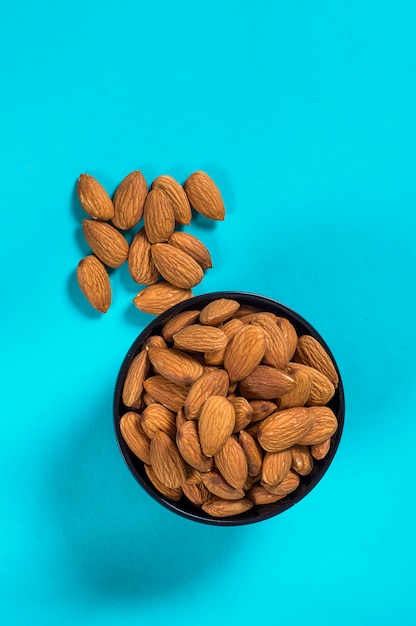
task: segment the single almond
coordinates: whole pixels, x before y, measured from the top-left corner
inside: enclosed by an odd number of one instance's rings
[[[235,413],[235,424],[233,432],[238,433],[244,429],[251,421],[252,415],[253,413],[252,408],[247,399],[241,396],[228,396],[228,400],[230,401],[233,406]]]
[[[143,389],[143,384],[149,370],[149,361],[147,355],[147,351],[143,348],[136,357],[135,356],[130,365],[124,382],[122,393],[122,400],[125,406],[130,407],[136,406],[140,401]]]
[[[244,486],[247,479],[248,469],[247,459],[243,449],[237,440],[235,436],[232,435],[227,439],[225,443],[218,452],[214,456],[215,463],[218,470],[226,481],[233,487],[237,489],[243,489]]]
[[[297,489],[300,484],[300,476],[291,470],[290,469],[286,476],[281,482],[276,485],[264,484],[264,488],[272,494],[284,497],[290,493],[292,493]]]
[[[121,182],[117,188],[113,197],[114,215],[111,222],[118,228],[122,230],[127,230],[132,228],[137,225],[143,215],[144,204],[148,191],[146,180],[140,171],[136,170],[128,174]]]
[[[256,505],[265,505],[274,503],[284,498],[286,496],[278,494],[276,495],[265,489],[263,485],[259,484],[255,484],[247,491],[247,497]]]
[[[204,275],[201,266],[190,256],[181,250],[167,243],[159,243],[152,245],[151,252],[153,260],[162,277],[171,284],[184,289],[190,289],[198,284],[202,281]]]
[[[198,320],[200,311],[198,310],[190,310],[188,311],[184,311],[174,316],[167,322],[165,324],[162,329],[162,337],[167,341],[172,341],[175,333]]]
[[[221,498],[231,500],[237,500],[243,498],[245,494],[243,489],[232,487],[223,477],[218,470],[212,470],[202,475],[202,482],[211,493]]]
[[[158,430],[165,432],[172,439],[174,439],[176,435],[176,418],[175,413],[168,409],[163,405],[159,403],[152,403],[143,410],[141,417],[141,422],[142,428],[150,441]]]
[[[192,290],[179,288],[165,281],[161,281],[154,284],[150,284],[138,293],[133,300],[136,307],[140,310],[149,314],[158,315],[174,305],[184,301],[192,297]]]
[[[239,385],[240,393],[248,399],[275,399],[283,396],[292,390],[296,384],[294,379],[290,375],[285,372],[273,367],[265,365],[258,365],[250,374],[240,381]]]
[[[202,509],[208,514],[214,517],[227,517],[245,513],[253,507],[253,502],[247,498],[243,498],[238,500],[227,500],[214,496],[202,505]]]
[[[161,189],[154,188],[147,194],[144,206],[144,227],[148,238],[151,243],[166,242],[174,231],[175,225],[175,219],[173,209],[170,200]]]
[[[229,383],[228,375],[224,370],[216,369],[205,373],[190,387],[190,389],[185,399],[184,410],[187,419],[192,420],[198,419],[203,406],[207,399],[211,396],[226,396],[228,391]]]
[[[186,480],[186,471],[184,462],[176,446],[168,435],[161,431],[157,431],[150,442],[150,453],[151,465],[157,478],[165,485],[170,488],[179,488]]]
[[[331,443],[331,438],[326,439],[326,440],[319,444],[315,444],[311,446],[311,453],[313,458],[317,460],[321,460],[326,457],[329,451]]]
[[[291,450],[280,450],[282,451],[270,452],[266,452],[263,461],[261,475],[261,482],[263,486],[268,485],[276,486],[278,484],[285,478],[291,468],[292,462],[292,457]]]
[[[172,501],[178,502],[182,498],[183,492],[181,487],[173,488],[168,487],[161,482],[154,471],[151,465],[145,464],[144,468],[147,476],[150,481],[156,489],[160,493],[167,498]]]
[[[82,292],[92,307],[103,313],[106,313],[111,304],[111,289],[109,277],[106,269],[102,262],[93,255],[89,255],[79,262],[76,273],[79,286]]]
[[[261,327],[264,333],[265,339],[265,350],[263,360],[264,364],[273,366],[279,369],[284,369],[287,365],[289,361],[285,338],[281,329],[274,320],[273,320],[265,314],[259,314],[254,318],[252,323]]]
[[[198,212],[210,219],[217,220],[224,220],[225,212],[224,203],[220,191],[212,179],[204,171],[196,171],[188,177],[184,184],[184,188],[190,203],[193,208]]]
[[[308,401],[312,387],[312,381],[311,377],[307,371],[302,369],[295,369],[288,372],[290,376],[294,379],[296,384],[293,389],[279,399],[279,409],[283,409],[304,406]]]
[[[276,452],[290,448],[294,444],[299,443],[311,430],[315,421],[315,417],[309,408],[303,407],[295,408],[278,411],[268,417],[260,424],[257,437],[260,444],[264,450],[271,452]]]
[[[195,236],[182,231],[174,231],[167,242],[173,246],[180,249],[194,259],[201,267],[204,270],[208,269],[212,267],[212,261],[210,253],[204,244]]]
[[[212,457],[222,448],[233,431],[235,422],[235,415],[233,406],[227,399],[222,396],[213,395],[209,397],[203,405],[198,423],[198,432],[202,450],[206,456]]]
[[[338,427],[338,421],[333,411],[329,407],[321,406],[312,406],[308,410],[312,417],[313,421],[312,428],[299,438],[298,443],[301,445],[314,445],[321,444],[334,435]]]
[[[181,407],[177,413],[176,416],[175,420],[176,424],[176,429],[177,431],[188,421],[185,415],[183,406]]]
[[[130,245],[128,255],[128,268],[131,276],[135,282],[139,284],[150,285],[156,283],[160,275],[153,260],[151,252],[151,247],[152,245],[148,239],[144,228],[141,228],[134,237]]]
[[[328,378],[327,376],[315,368],[301,363],[290,363],[288,369],[290,373],[299,369],[307,372],[311,380],[311,390],[306,404],[312,406],[322,406],[327,404],[331,400],[335,393],[335,388],[332,382]]]
[[[185,385],[194,383],[197,379],[201,377],[203,373],[203,367],[198,361],[188,354],[179,350],[168,348],[160,348],[154,347],[148,349],[148,353],[149,359],[154,368],[155,372],[176,383]]]
[[[239,302],[226,298],[220,298],[212,301],[202,308],[199,318],[200,322],[205,325],[215,326],[230,319],[240,306]]]
[[[145,391],[152,397],[155,402],[158,402],[173,412],[177,412],[184,404],[186,396],[188,392],[188,387],[173,382],[160,375],[154,375],[146,379],[143,384]]]
[[[227,343],[227,336],[222,330],[216,327],[203,326],[199,324],[192,324],[178,331],[173,337],[175,348],[203,353],[218,350],[224,347]]]
[[[182,484],[182,490],[187,499],[194,504],[199,507],[207,501],[211,496],[211,494],[202,482],[196,483],[190,483],[186,482]]]
[[[232,382],[239,381],[250,375],[260,363],[264,355],[265,347],[265,339],[263,330],[260,327],[251,325],[243,325],[234,335],[230,340],[227,346],[224,357],[224,367],[227,371]]]
[[[122,234],[112,226],[107,223],[94,220],[90,220],[84,219],[82,225],[84,235],[87,242],[96,256],[105,264],[111,268],[115,268],[120,266],[127,260],[129,249],[128,243]]]
[[[293,325],[288,319],[283,317],[279,317],[276,322],[282,332],[285,339],[286,347],[287,357],[289,361],[292,359],[296,349],[298,338],[297,332]]]
[[[302,476],[308,475],[312,471],[314,463],[313,464],[313,459],[308,447],[304,445],[293,445],[290,449],[292,456],[292,470]]]
[[[77,192],[80,203],[87,214],[94,219],[102,221],[108,221],[114,216],[114,207],[110,197],[101,184],[93,177],[87,174],[81,174],[78,180],[77,187]]]
[[[213,459],[204,455],[199,439],[197,424],[193,421],[186,421],[178,430],[176,436],[176,441],[178,449],[183,459],[192,467],[202,472],[208,472],[212,467],[213,463]]]
[[[269,400],[250,400],[249,402],[252,409],[252,415],[251,422],[252,424],[261,421],[273,413],[277,411],[278,408],[276,403]]]
[[[129,449],[142,461],[146,464],[150,464],[150,442],[143,429],[141,423],[141,417],[137,412],[129,411],[122,416],[120,420],[120,432]]]
[[[162,348],[167,348],[167,344],[165,340],[161,336],[157,335],[151,335],[145,340],[142,347],[148,351],[151,348],[155,347]]]
[[[313,337],[309,335],[302,335],[298,339],[294,360],[314,368],[326,376],[332,383],[336,387],[337,387],[339,380],[338,374],[331,358],[321,344]]]
[[[248,467],[248,474],[252,476],[256,476],[260,474],[263,460],[263,454],[260,447],[255,439],[250,434],[243,430],[239,434],[239,442],[246,456]]]
[[[186,193],[181,185],[172,177],[168,175],[161,175],[154,180],[152,184],[152,189],[157,188],[161,189],[167,196],[172,206],[174,213],[176,223],[189,225],[192,217],[191,207]]]

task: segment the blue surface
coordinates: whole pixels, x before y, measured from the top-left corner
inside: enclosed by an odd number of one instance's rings
[[[0,617],[3,624],[116,624],[120,625],[298,623],[308,624],[415,624],[415,483],[414,479],[415,287],[416,3],[409,1],[191,2],[101,2],[4,2],[0,24],[1,128],[1,337],[3,404],[0,446],[1,500]],[[245,528],[214,528],[189,522],[156,505],[135,483],[118,452],[112,426],[112,394],[118,369],[127,349],[151,317],[138,312],[130,302],[137,291],[125,268],[112,273],[113,304],[106,316],[97,316],[80,297],[74,276],[75,266],[87,249],[81,238],[81,212],[73,189],[81,171],[97,176],[111,194],[124,175],[141,168],[148,181],[165,172],[182,179],[197,168],[212,174],[224,196],[228,216],[223,224],[197,219],[189,231],[202,238],[212,253],[214,265],[194,293],[226,289],[250,291],[273,297],[299,312],[323,335],[337,359],[345,384],[347,411],[343,440],[328,474],[307,498],[278,518]]]

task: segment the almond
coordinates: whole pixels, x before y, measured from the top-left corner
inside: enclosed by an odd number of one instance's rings
[[[200,283],[203,278],[203,271],[200,265],[191,257],[180,249],[165,243],[152,244],[151,252],[153,260],[162,277],[171,284],[184,289],[189,289]]]
[[[133,411],[129,411],[122,416],[120,420],[120,431],[123,438],[130,450],[142,461],[146,464],[150,464],[150,442],[145,433],[141,425],[140,415]]]
[[[210,253],[204,244],[195,236],[182,231],[177,231],[172,233],[168,241],[169,244],[179,249],[191,256],[201,267],[204,270],[208,269],[212,267],[212,261]]]
[[[287,449],[293,445],[300,442],[311,430],[315,421],[315,417],[309,408],[303,407],[295,408],[278,411],[268,417],[260,424],[258,434],[258,440],[263,449],[270,452],[275,452]]]
[[[145,390],[153,399],[172,411],[177,412],[184,404],[188,389],[186,386],[175,383],[159,375],[155,375],[146,379],[143,384]]]
[[[201,506],[203,504],[211,497],[210,493],[202,482],[196,483],[191,483],[185,482],[182,486],[182,490],[187,499],[191,502],[197,506]]]
[[[298,487],[300,483],[300,478],[297,474],[290,470],[282,481],[276,485],[270,485],[265,483],[264,488],[272,494],[277,495],[284,497],[290,493],[294,492]]]
[[[120,266],[127,260],[129,249],[128,243],[121,233],[108,223],[84,219],[82,225],[84,235],[87,242],[96,256],[105,264],[111,268],[115,268]]]
[[[189,225],[193,214],[192,213],[188,198],[182,186],[172,177],[168,175],[161,175],[154,180],[152,184],[152,189],[157,188],[161,189],[167,196],[172,206],[176,223]]]
[[[292,359],[296,349],[298,338],[297,333],[294,327],[290,321],[287,318],[279,317],[276,322],[282,332],[285,339],[286,347],[287,357],[289,361]]]
[[[176,430],[179,431],[182,426],[186,423],[188,422],[184,412],[184,408],[182,406],[177,413],[175,421],[176,423]]]
[[[231,299],[221,298],[212,301],[202,309],[199,318],[200,322],[205,325],[215,326],[230,319],[240,306],[239,302]]]
[[[290,448],[292,455],[292,470],[301,475],[302,476],[308,475],[312,471],[313,467],[313,459],[310,452],[308,447],[304,445],[295,445]]]
[[[265,348],[263,360],[264,364],[270,365],[283,370],[287,365],[289,361],[287,351],[285,338],[281,329],[274,320],[273,320],[265,314],[259,314],[254,318],[252,323],[261,327],[264,333],[265,339]]]
[[[156,283],[160,276],[152,257],[151,250],[152,245],[148,239],[144,228],[140,229],[131,242],[128,254],[128,268],[131,276],[135,282],[139,284],[150,285]]]
[[[212,467],[213,463],[213,459],[204,455],[200,444],[196,422],[192,421],[187,421],[181,426],[176,435],[176,440],[177,446],[182,457],[190,466],[202,472],[208,472]]]
[[[247,377],[259,364],[263,357],[265,349],[265,339],[263,330],[257,326],[243,325],[234,335],[229,342],[226,349],[224,357],[224,367],[227,371],[232,382],[241,380]]]
[[[176,418],[175,413],[171,411],[161,404],[159,403],[152,403],[143,410],[141,417],[141,422],[142,428],[150,441],[158,430],[165,432],[172,439],[174,439],[176,435]]]
[[[80,203],[87,214],[94,219],[102,221],[110,220],[114,214],[114,206],[108,194],[99,182],[93,177],[87,174],[81,174],[78,180],[77,187],[77,191]]]
[[[335,393],[335,388],[332,382],[322,373],[313,367],[298,363],[291,363],[289,366],[289,371],[300,369],[307,372],[311,380],[311,390],[306,405],[317,406],[326,405],[331,400]]]
[[[256,505],[265,505],[274,503],[284,498],[286,496],[280,494],[274,495],[269,491],[265,489],[265,487],[260,484],[255,484],[249,489],[247,493],[247,497]]]
[[[149,370],[149,361],[147,355],[147,351],[143,348],[136,357],[135,356],[130,365],[124,382],[122,393],[122,400],[125,406],[130,407],[136,406],[140,401],[143,389],[143,384]]]
[[[167,345],[165,340],[161,336],[157,335],[151,335],[145,340],[142,347],[148,351],[151,348],[155,347],[162,348],[167,348]]]
[[[218,470],[213,470],[203,474],[202,479],[203,483],[211,493],[221,498],[231,500],[237,500],[245,497],[244,490],[233,487],[225,480]]]
[[[312,387],[312,380],[309,374],[306,370],[298,369],[288,371],[290,376],[294,379],[296,384],[292,390],[279,399],[279,409],[298,407],[304,406],[309,399]]]
[[[249,402],[253,412],[251,420],[251,423],[255,423],[261,421],[273,413],[277,411],[278,408],[276,403],[275,403],[270,400],[250,400]]]
[[[293,389],[296,384],[294,379],[286,373],[273,367],[265,365],[258,365],[250,374],[240,381],[239,385],[240,393],[247,398],[252,399],[273,399],[281,397]]]
[[[239,434],[239,442],[246,456],[248,467],[248,474],[252,476],[256,476],[260,474],[263,460],[263,455],[261,449],[258,444],[256,440],[250,434],[243,430]]]
[[[226,334],[227,338],[227,343],[222,349],[214,351],[209,352],[205,354],[205,362],[210,365],[221,365],[223,364],[226,348],[230,340],[243,325],[243,323],[238,319],[233,318],[221,325],[221,330]]]
[[[313,337],[309,335],[301,335],[298,340],[294,360],[317,369],[329,379],[335,387],[338,385],[339,377],[331,358],[321,344]]]
[[[172,341],[173,337],[175,333],[189,325],[194,323],[199,317],[200,310],[190,310],[188,311],[184,311],[176,315],[166,322],[162,329],[162,334],[163,338],[167,341]]]
[[[214,496],[202,505],[202,508],[205,512],[214,517],[227,517],[237,515],[249,511],[253,506],[253,502],[247,498],[243,498],[238,500],[227,500]]]
[[[233,432],[237,433],[243,430],[250,422],[253,414],[252,409],[248,401],[244,397],[240,396],[229,396],[228,399],[233,406],[235,413],[235,424]]]
[[[203,353],[218,350],[224,347],[227,343],[227,336],[221,329],[214,327],[204,326],[197,324],[193,324],[182,329],[173,336],[174,346],[176,348],[190,351],[203,352]]]
[[[314,445],[321,444],[334,435],[338,427],[338,421],[333,411],[329,407],[321,406],[315,406],[308,409],[309,413],[312,415],[313,423],[312,428],[297,440],[300,445]]]
[[[211,178],[204,172],[200,171],[196,171],[188,177],[184,184],[184,188],[190,203],[193,208],[198,212],[210,219],[217,220],[224,220],[225,214],[224,204],[219,189]]]
[[[283,451],[270,452],[266,452],[263,460],[261,476],[261,482],[263,486],[268,485],[276,486],[278,484],[285,478],[291,468],[292,458],[291,450],[281,450]]]
[[[212,371],[204,373],[190,388],[185,401],[184,410],[187,419],[194,420],[198,418],[202,408],[207,399],[211,396],[226,396],[229,384],[228,374],[223,370],[217,369]]]
[[[161,431],[157,431],[153,437],[150,444],[150,453],[151,465],[156,476],[164,485],[170,488],[179,488],[186,480],[186,471],[184,462],[171,438],[165,433]]]
[[[143,215],[144,204],[148,191],[146,180],[140,171],[136,170],[127,175],[121,182],[117,188],[113,197],[114,213],[112,219],[113,225],[122,230],[127,230],[132,228],[137,225]]]
[[[144,227],[148,238],[151,243],[166,242],[174,231],[175,223],[175,219],[172,206],[168,198],[161,189],[153,188],[147,195],[144,205]]]
[[[331,442],[331,438],[329,438],[319,444],[316,444],[311,446],[311,453],[313,458],[317,460],[322,460],[328,453],[330,448]]]
[[[82,292],[92,307],[103,313],[106,313],[111,304],[111,288],[108,274],[106,269],[102,262],[93,255],[89,255],[80,261],[77,268],[77,280]]]
[[[247,479],[248,471],[247,459],[243,449],[234,436],[230,436],[220,450],[215,454],[214,459],[217,468],[225,480],[233,487],[237,489],[243,489],[244,486]]]
[[[202,376],[204,370],[202,365],[196,360],[189,355],[179,350],[168,348],[160,348],[154,347],[148,349],[148,353],[149,359],[156,373],[161,375],[175,383],[187,385],[192,383]]]
[[[170,488],[165,485],[159,480],[154,471],[151,465],[145,464],[144,468],[147,476],[150,481],[156,489],[159,492],[170,500],[177,502],[182,498],[183,493],[181,487],[174,488]]]
[[[202,450],[206,456],[210,457],[215,455],[223,446],[232,433],[234,428],[235,420],[235,415],[233,406],[225,397],[215,395],[208,398],[202,408],[198,424],[198,431]]]
[[[133,301],[136,307],[140,310],[149,314],[158,315],[174,305],[179,303],[192,297],[192,291],[174,286],[165,281],[161,281],[146,287],[136,295]]]

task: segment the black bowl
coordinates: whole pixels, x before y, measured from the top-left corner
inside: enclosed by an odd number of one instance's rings
[[[338,447],[343,430],[345,409],[343,386],[337,365],[326,343],[314,328],[298,314],[282,304],[268,297],[242,292],[215,292],[194,297],[172,307],[152,321],[139,335],[129,350],[122,364],[116,384],[114,400],[114,426],[119,448],[132,474],[144,490],[163,506],[175,513],[194,521],[219,526],[231,526],[244,525],[264,520],[280,514],[300,501],[316,486],[330,466]],[[159,334],[164,324],[175,315],[183,311],[201,308],[217,298],[228,298],[236,300],[242,305],[255,307],[262,311],[269,311],[286,318],[292,323],[299,335],[308,334],[317,339],[331,357],[339,376],[339,383],[334,396],[327,405],[333,410],[338,420],[338,429],[332,438],[330,450],[323,460],[314,462],[314,468],[310,474],[301,478],[300,486],[292,493],[273,504],[255,506],[243,514],[226,518],[214,518],[192,504],[184,497],[178,502],[172,502],[159,493],[148,479],[142,463],[127,446],[120,432],[120,417],[129,410],[122,402],[122,392],[124,381],[131,363],[141,349],[143,344],[151,335]]]

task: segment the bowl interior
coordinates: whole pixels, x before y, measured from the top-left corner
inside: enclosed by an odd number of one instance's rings
[[[158,502],[173,512],[192,520],[212,525],[231,526],[242,525],[262,521],[283,512],[301,500],[316,486],[327,470],[333,459],[339,444],[343,429],[345,408],[342,380],[336,363],[327,344],[315,329],[299,315],[284,305],[267,297],[243,292],[215,292],[194,297],[173,307],[153,320],[139,335],[129,350],[121,366],[117,380],[114,397],[114,426],[119,448],[132,474],[143,488]],[[229,298],[239,301],[241,305],[245,305],[274,313],[279,316],[287,318],[294,326],[298,335],[309,334],[318,340],[331,357],[339,375],[339,384],[334,396],[328,404],[338,418],[338,429],[332,438],[330,450],[323,460],[314,462],[314,468],[310,474],[301,478],[301,483],[295,491],[276,503],[254,507],[245,513],[230,518],[213,518],[195,506],[184,497],[178,502],[172,502],[157,491],[147,477],[142,462],[129,449],[120,433],[120,417],[129,410],[122,402],[122,391],[125,378],[131,362],[140,350],[143,344],[151,335],[159,334],[164,324],[177,313],[193,309],[200,309],[216,298]]]

